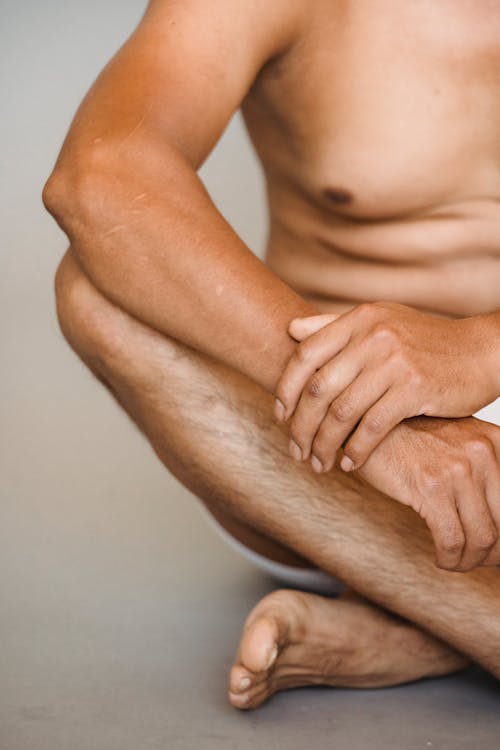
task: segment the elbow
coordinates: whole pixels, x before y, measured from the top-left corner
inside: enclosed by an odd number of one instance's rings
[[[68,200],[71,194],[68,178],[60,168],[56,167],[51,174],[43,187],[42,196],[42,202],[46,209],[55,219],[61,226],[68,211]]]
[[[110,170],[109,159],[104,155],[93,155],[84,159],[75,160],[70,164],[58,163],[45,183],[42,193],[42,199],[44,206],[71,240],[83,229],[88,229],[101,220],[104,203],[104,198],[110,189],[109,180]]]

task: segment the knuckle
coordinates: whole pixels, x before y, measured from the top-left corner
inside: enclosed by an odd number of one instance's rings
[[[492,526],[491,528],[485,529],[478,537],[475,541],[474,547],[479,551],[483,552],[488,551],[495,546],[498,540],[498,533]]]
[[[466,541],[464,531],[457,519],[452,510],[451,500],[447,511],[443,505],[444,512],[436,521],[434,529],[434,536],[437,548],[448,556],[458,556],[463,551]]]
[[[309,362],[311,354],[310,349],[308,342],[300,342],[296,347],[292,356],[295,363],[300,364],[305,364]]]
[[[352,419],[354,412],[354,408],[349,402],[345,401],[337,400],[332,403],[328,411],[328,415],[334,420],[338,422],[348,422]]]
[[[439,543],[440,548],[446,553],[451,555],[458,554],[463,550],[465,543],[465,539],[463,533],[456,531],[447,531],[440,540]]]
[[[464,459],[455,458],[451,463],[448,468],[451,475],[455,480],[463,480],[469,474],[470,470],[470,465],[468,461]]]
[[[373,329],[371,334],[373,339],[376,343],[385,343],[390,344],[397,343],[398,339],[397,333],[393,327],[387,322],[383,322],[381,321],[374,325]]]
[[[373,303],[364,302],[358,305],[355,310],[356,315],[361,318],[366,319],[372,319],[376,313],[376,308]]]
[[[487,460],[493,458],[495,454],[493,446],[490,440],[486,437],[477,437],[467,443],[467,450],[468,454],[479,460]]]
[[[307,385],[307,394],[314,398],[318,398],[323,396],[326,390],[326,383],[324,377],[317,373],[311,377]]]
[[[375,412],[375,413],[367,415],[364,421],[364,426],[368,432],[374,434],[378,434],[384,430],[386,424],[386,420],[385,416],[383,412]]]

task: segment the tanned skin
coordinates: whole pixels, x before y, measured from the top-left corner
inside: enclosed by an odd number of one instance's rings
[[[431,531],[440,568],[463,572],[500,563],[500,428],[467,415],[500,395],[500,247],[498,240],[500,225],[500,14],[495,2],[469,0],[409,3],[362,0],[284,0],[235,3],[228,0],[152,0],[138,28],[101,74],[79,109],[44,193],[44,202],[70,239],[71,248],[59,271],[58,300],[62,326],[71,344],[89,365],[102,339],[76,330],[75,303],[101,309],[112,330],[115,316],[138,331],[136,355],[148,335],[195,354],[243,377],[278,397],[275,416],[290,423],[290,454],[299,461],[311,458],[313,470],[338,474],[333,462],[344,445],[343,469],[419,513]],[[270,215],[270,231],[265,265],[252,254],[216,209],[196,173],[234,113],[240,106],[266,175]],[[238,658],[232,701],[238,707],[255,707],[275,690],[301,683],[269,677],[294,620],[324,622],[330,603],[303,603],[281,601],[268,615],[251,616],[250,645],[244,640]],[[129,373],[109,364],[95,374],[107,381],[129,413],[138,414]],[[349,619],[363,612],[374,628],[390,626],[369,605],[343,601],[342,617]],[[437,627],[436,635],[485,664],[496,675],[500,669],[455,635]],[[287,537],[285,545],[335,574],[337,564],[315,559],[312,528],[310,546],[297,547]],[[462,667],[463,659],[433,641],[447,670]],[[244,521],[284,543],[285,539],[265,527],[258,512]],[[374,600],[399,613],[396,591]],[[346,685],[346,678],[319,676],[313,663],[311,680]],[[393,682],[424,676],[427,669],[400,671]],[[404,617],[421,625],[418,614],[404,611]],[[427,638],[417,629],[411,637]]]

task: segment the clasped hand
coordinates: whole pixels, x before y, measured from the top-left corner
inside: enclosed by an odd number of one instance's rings
[[[393,428],[404,419],[419,415],[447,417],[466,417],[494,400],[498,394],[493,363],[494,347],[488,337],[490,330],[480,317],[452,320],[443,319],[394,303],[361,304],[344,315],[319,315],[292,321],[288,332],[299,342],[278,383],[276,413],[278,419],[288,420],[293,441],[291,451],[294,458],[312,458],[313,469],[319,471],[332,469],[338,449],[343,446],[342,469],[358,469]]]
[[[438,566],[451,570],[468,570],[479,565],[500,565],[500,428],[468,416],[499,396],[495,367],[497,323],[492,328],[487,315],[459,320],[446,320],[394,303],[363,304],[343,315],[320,315],[291,321],[289,332],[299,342],[279,381],[276,391],[276,418],[289,422],[291,434],[290,453],[297,460],[311,459],[312,468],[318,472],[331,470],[340,447],[344,449],[340,465],[346,472],[356,468],[373,486],[414,509],[426,522],[434,539]],[[451,418],[455,419],[429,419],[416,416]]]

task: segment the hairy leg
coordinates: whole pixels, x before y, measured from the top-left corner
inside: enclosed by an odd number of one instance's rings
[[[443,571],[435,568],[431,539],[424,525],[413,512],[370,488],[356,477],[334,470],[326,475],[315,476],[307,466],[294,464],[288,456],[286,431],[271,420],[271,396],[239,374],[155,332],[109,303],[87,280],[69,253],[58,271],[57,292],[60,323],[69,343],[105,382],[145,434],[168,469],[210,506],[218,508],[347,583],[354,591],[428,631],[481,664],[500,679],[500,570],[483,569],[464,574]]]

